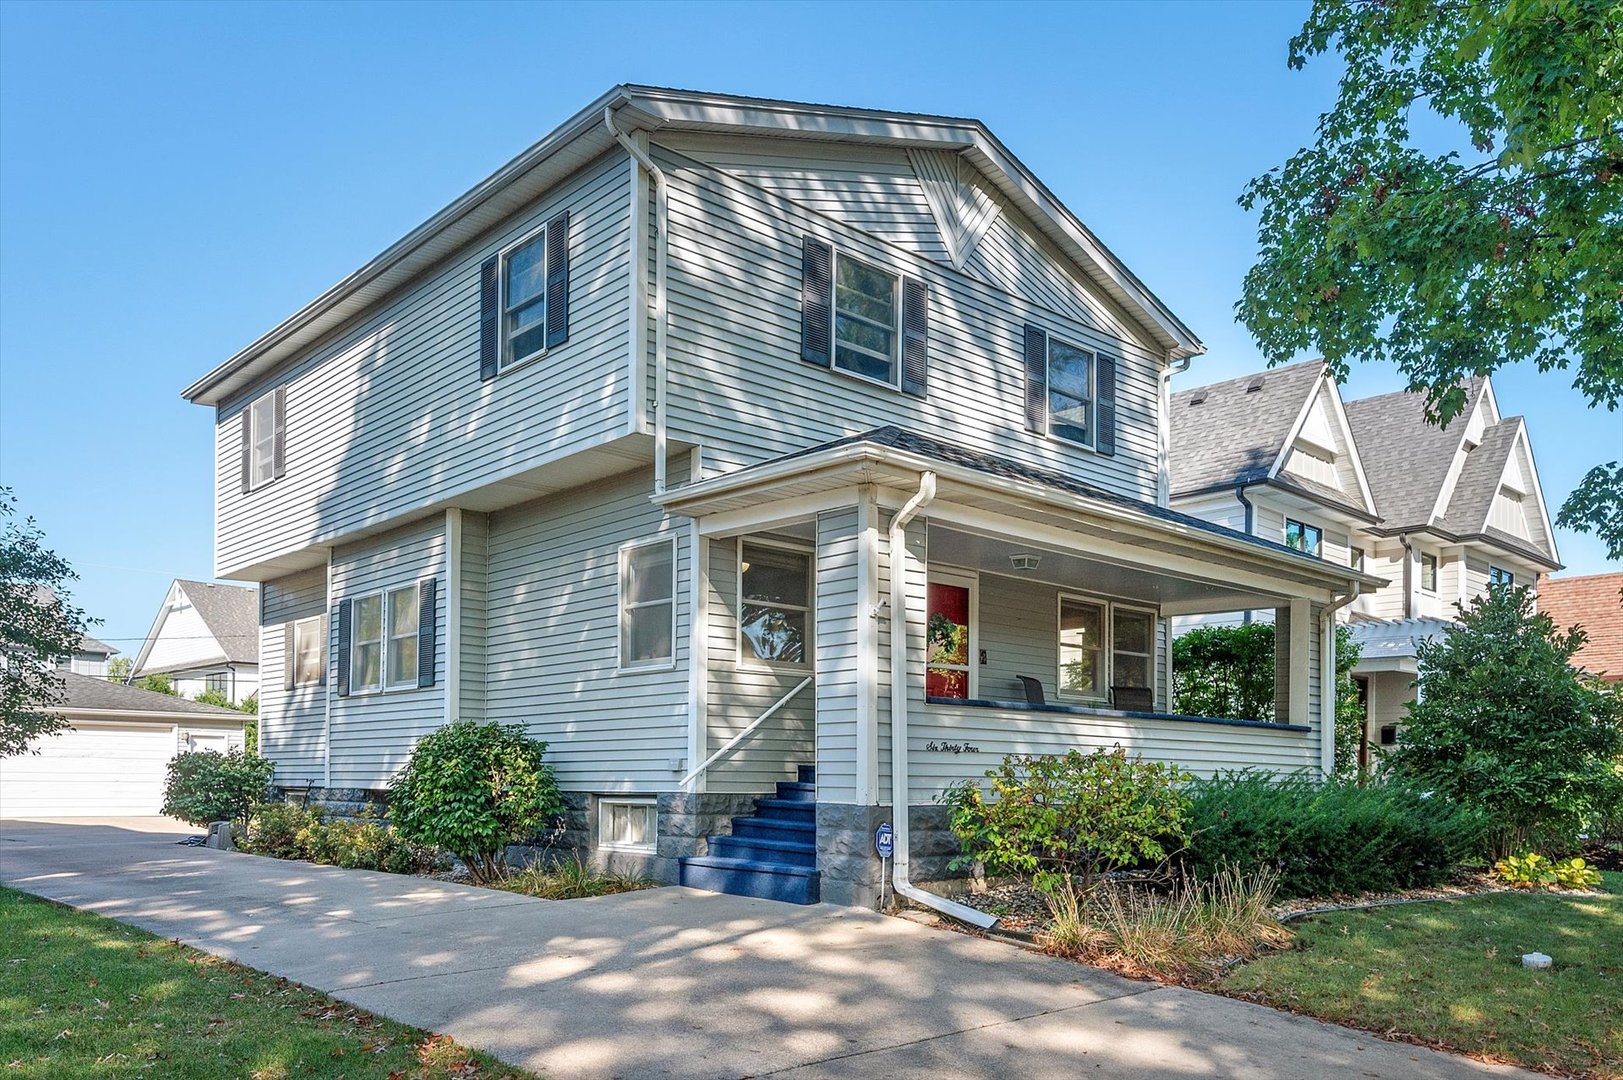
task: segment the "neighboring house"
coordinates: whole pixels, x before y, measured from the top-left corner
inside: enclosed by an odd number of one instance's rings
[[[1389,584],[1361,594],[1338,613],[1362,648],[1355,672],[1368,714],[1364,745],[1395,742],[1405,705],[1412,699],[1418,644],[1430,637],[1493,583],[1536,585],[1540,574],[1559,569],[1560,563],[1524,420],[1502,417],[1490,382],[1485,376],[1463,384],[1466,407],[1445,429],[1426,422],[1423,394],[1399,392],[1344,403],[1325,363],[1314,360],[1180,392],[1172,397],[1172,506],[1191,513],[1381,577]],[[1242,611],[1179,621],[1175,633],[1197,624],[1268,616]]]
[[[1547,579],[1539,586],[1538,608],[1553,619],[1557,627],[1564,630],[1580,625],[1587,635],[1587,641],[1574,658],[1574,665],[1609,682],[1623,682],[1623,573],[1604,574]]]
[[[216,691],[237,705],[258,693],[260,648],[258,593],[257,588],[175,579],[133,665],[132,678],[136,679],[155,674],[169,675],[178,694],[191,699],[206,691]]]
[[[95,677],[105,677],[108,673],[110,659],[119,653],[118,649],[86,634],[81,637],[77,648],[71,656],[57,658],[56,665],[58,670]],[[55,603],[56,597],[54,590],[47,586],[34,586],[36,602],[47,605]]]
[[[70,728],[31,743],[33,752],[0,760],[0,818],[38,818],[155,815],[161,810],[167,763],[180,751],[205,749],[222,751],[243,746],[243,717],[240,713],[62,670],[66,700],[52,711],[67,718]]]
[[[417,738],[454,719],[521,724],[542,740],[571,801],[571,844],[692,884],[804,901],[877,902],[881,885],[874,827],[895,822],[897,883],[944,876],[951,845],[938,795],[1012,753],[1122,746],[1205,773],[1230,766],[1322,770],[1331,763],[1333,607],[1379,578],[1167,508],[1167,379],[1202,344],[978,121],[622,86],[613,90],[184,393],[216,411],[216,573],[261,585],[261,744],[283,788],[330,800],[375,796],[403,764]],[[1168,624],[1174,615],[1269,607],[1283,626],[1276,720],[1250,723],[1169,715]]]

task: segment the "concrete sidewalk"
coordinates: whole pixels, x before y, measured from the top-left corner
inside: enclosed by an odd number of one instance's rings
[[[0,823],[0,883],[104,914],[313,987],[406,1023],[441,1033],[557,1080],[781,1077],[806,1078],[1243,1077],[1265,1080],[1338,1076],[1416,1080],[1533,1074],[1481,1064],[1228,999],[1137,982],[993,942],[848,908],[795,906],[675,888],[580,901],[548,902],[477,888],[178,846],[172,823],[148,822]]]

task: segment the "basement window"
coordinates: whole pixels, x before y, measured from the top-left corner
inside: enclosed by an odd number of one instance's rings
[[[599,849],[655,853],[657,836],[657,807],[655,799],[612,799],[604,798],[599,800]]]

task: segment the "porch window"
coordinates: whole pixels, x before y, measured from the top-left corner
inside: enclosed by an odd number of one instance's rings
[[[1319,527],[1291,519],[1286,519],[1284,533],[1286,546],[1315,557],[1322,557],[1323,543],[1323,532]]]
[[[1059,687],[1062,695],[1096,698],[1104,697],[1107,684],[1105,670],[1105,606],[1101,603],[1063,596],[1059,600]]]
[[[652,852],[656,849],[657,829],[657,806],[654,800],[602,799],[599,803],[599,848],[643,852]]]
[[[503,309],[504,329],[502,366],[506,367],[523,362],[544,352],[546,347],[546,258],[545,229],[504,254],[502,265]]]
[[[893,386],[897,381],[898,297],[900,280],[898,276],[842,254],[835,258],[834,305],[834,367]]]
[[[1112,631],[1112,686],[1149,690],[1153,685],[1153,671],[1155,651],[1154,620],[1150,613],[1116,606],[1113,610]]]
[[[933,697],[967,699],[973,696],[972,637],[974,597],[974,584],[971,579],[932,579],[928,586],[926,696]]]
[[[740,658],[769,664],[805,666],[809,660],[808,635],[810,596],[810,558],[806,552],[746,542],[741,548],[740,575]]]
[[[1049,342],[1048,365],[1048,410],[1050,435],[1091,447],[1094,354],[1051,338]]]
[[[675,616],[674,583],[675,552],[674,539],[661,539],[624,546],[621,550],[620,573],[621,626],[620,667],[627,668],[669,665],[674,658]]]

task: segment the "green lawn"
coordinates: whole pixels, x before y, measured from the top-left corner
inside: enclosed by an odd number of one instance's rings
[[[437,1036],[365,1013],[293,983],[199,952],[102,917],[61,908],[7,889],[0,889],[0,1079],[163,1077],[167,1080],[338,1078],[495,1080],[530,1076]]]
[[[1222,992],[1373,1031],[1563,1075],[1623,1077],[1623,874],[1606,874],[1607,897],[1589,898],[1526,893],[1506,894],[1321,916],[1297,923],[1298,948],[1263,958],[1237,969],[1219,988]],[[1555,967],[1546,971],[1523,970],[1520,955],[1535,951],[1552,955]]]

